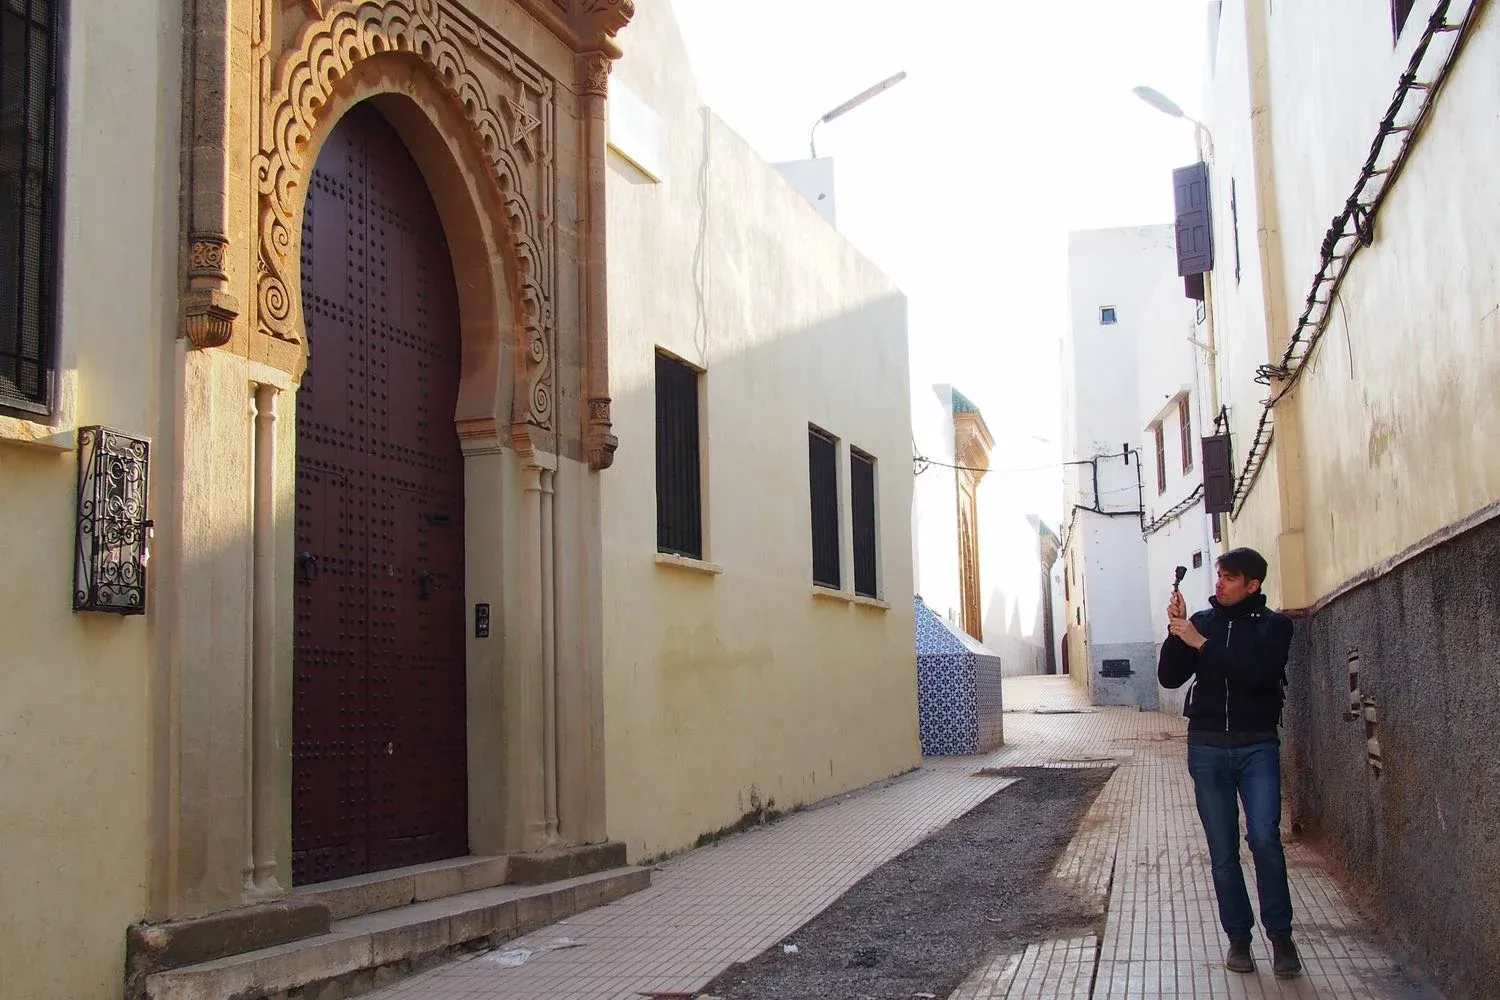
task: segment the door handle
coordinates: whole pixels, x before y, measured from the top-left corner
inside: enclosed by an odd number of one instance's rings
[[[419,599],[425,600],[430,597],[435,578],[431,572],[424,570],[418,574],[419,594]]]
[[[298,558],[298,573],[302,582],[311,584],[316,580],[318,559],[315,555],[307,551],[303,551]]]

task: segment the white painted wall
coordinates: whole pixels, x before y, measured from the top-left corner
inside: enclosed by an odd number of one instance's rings
[[[626,842],[633,859],[690,846],[699,834],[737,822],[758,800],[784,808],[820,799],[907,769],[918,762],[912,563],[912,421],[905,298],[892,281],[853,247],[777,172],[702,105],[669,3],[638,4],[619,78],[659,117],[664,155],[656,183],[617,156],[608,179],[610,368],[615,427],[621,443],[614,466],[601,477],[604,595],[605,729],[608,831]],[[660,347],[702,369],[706,565],[686,568],[656,558],[654,358]],[[807,439],[810,422],[840,438],[845,587],[853,591],[847,467],[850,445],[876,457],[880,591],[888,606],[813,593]]]
[[[934,462],[916,475],[913,484],[912,524],[916,592],[936,614],[961,628],[962,614],[959,532],[957,509],[957,472],[951,467],[955,462],[955,438],[951,385],[927,382],[914,351],[911,396],[913,444],[917,451]]]
[[[1183,339],[1192,330],[1193,310],[1176,275],[1174,230],[1171,224],[1079,232],[1070,235],[1069,270],[1070,327],[1064,346],[1065,449],[1068,461],[1097,460],[1097,484],[1089,464],[1065,468],[1067,557],[1072,563],[1069,608],[1071,665],[1098,701],[1155,705],[1154,650],[1158,633],[1153,620],[1149,558],[1139,514],[1143,494],[1156,497],[1155,449],[1142,446],[1142,407],[1160,408],[1159,396],[1191,387],[1192,357],[1187,355],[1185,374],[1179,374],[1170,344],[1174,340],[1189,350]],[[1135,675],[1128,683],[1099,683],[1098,670],[1105,659],[1129,658]],[[1102,323],[1101,309],[1114,308],[1114,324]],[[1103,513],[1074,509],[1093,506]],[[1179,379],[1178,389],[1162,389]]]
[[[832,225],[836,225],[836,204],[834,160],[830,157],[821,157],[816,159],[789,161],[774,164],[775,169]]]
[[[980,550],[981,610],[984,643],[1001,657],[1004,676],[1045,673],[1046,659],[1043,611],[1048,589],[1042,583],[1039,535],[1031,523],[1023,502],[1018,500],[1002,470],[981,479],[978,495]],[[999,471],[1017,463],[998,445],[990,464]]]
[[[1165,270],[1147,305],[1148,324],[1139,335],[1137,432],[1144,463],[1146,521],[1149,525],[1182,505],[1202,483],[1201,437],[1212,431],[1213,417],[1207,398],[1206,353],[1196,344],[1207,344],[1207,325],[1197,321],[1198,302],[1187,298],[1173,260],[1159,261]],[[1181,589],[1191,609],[1203,608],[1212,591],[1214,554],[1210,523],[1201,497],[1172,521],[1163,524],[1146,538],[1147,598],[1151,616],[1151,634],[1158,650],[1167,632],[1166,605],[1170,597],[1174,569],[1179,565],[1189,569]],[[1158,691],[1161,709],[1180,713],[1186,688]],[[1158,481],[1154,424],[1161,423],[1165,488]],[[1192,467],[1184,469],[1184,445],[1179,400],[1185,400],[1189,409],[1187,451]],[[1195,554],[1201,565],[1192,566]]]
[[[1312,603],[1364,570],[1500,498],[1500,463],[1484,429],[1500,425],[1500,350],[1500,271],[1500,180],[1491,166],[1500,156],[1494,110],[1500,103],[1500,18],[1482,16],[1378,219],[1374,244],[1355,258],[1324,341],[1297,390],[1302,444],[1300,470],[1289,470],[1283,497],[1275,487],[1283,455],[1277,445],[1242,515],[1231,525],[1230,542],[1254,545],[1272,558],[1271,600],[1278,601],[1276,549],[1281,532],[1301,527],[1308,570],[1297,603]],[[1270,102],[1252,117],[1270,126],[1270,154],[1261,164],[1276,204],[1262,206],[1254,196],[1245,2],[1227,0],[1207,109],[1217,148],[1213,184],[1217,254],[1214,282],[1221,379],[1235,428],[1237,462],[1241,460],[1266,390],[1253,382],[1254,366],[1265,361],[1266,319],[1289,332],[1302,310],[1329,220],[1343,206],[1435,0],[1417,0],[1402,38],[1392,45],[1388,5],[1336,0],[1314,4],[1278,4],[1265,20]],[[1243,274],[1234,281],[1228,179],[1236,179]],[[1256,237],[1262,229],[1279,235],[1279,256],[1269,247],[1262,267]]]

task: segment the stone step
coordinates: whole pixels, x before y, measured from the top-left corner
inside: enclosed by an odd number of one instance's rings
[[[151,1000],[287,1000],[288,996],[333,1000],[359,995],[462,953],[487,948],[649,887],[650,869],[622,868],[540,886],[502,885],[334,921],[328,933],[235,956],[148,975],[144,995]]]
[[[504,856],[471,856],[352,877],[296,888],[289,898],[320,903],[329,909],[332,919],[338,920],[502,885],[510,880],[508,859]],[[620,863],[609,867],[623,867],[623,858]]]

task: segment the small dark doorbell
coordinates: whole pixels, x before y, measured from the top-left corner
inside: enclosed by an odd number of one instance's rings
[[[476,603],[475,608],[475,638],[488,638],[490,634],[490,603]]]

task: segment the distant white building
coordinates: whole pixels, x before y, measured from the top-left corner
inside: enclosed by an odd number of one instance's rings
[[[1190,440],[1187,461],[1182,460],[1180,408],[1186,405],[1191,438],[1194,408],[1192,344],[1195,304],[1184,298],[1182,280],[1177,276],[1174,227],[1163,225],[1072,233],[1069,248],[1070,326],[1063,348],[1065,487],[1063,586],[1067,608],[1064,659],[1097,704],[1159,705],[1154,663],[1165,628],[1164,610],[1178,557],[1193,565],[1184,528],[1151,525],[1193,490],[1185,481],[1196,461]],[[1183,585],[1191,603],[1202,602],[1202,567]],[[1147,529],[1154,526],[1162,544],[1147,545]],[[1178,438],[1167,442],[1169,428]]]
[[[912,391],[913,442],[921,459],[916,465],[912,525],[917,593],[934,612],[999,655],[1005,676],[1056,671],[1056,657],[1050,653],[1055,617],[1051,600],[1051,572],[1057,549],[1056,535],[1012,496],[1004,476],[988,476],[997,444],[976,403],[948,384],[928,385],[917,382]]]

